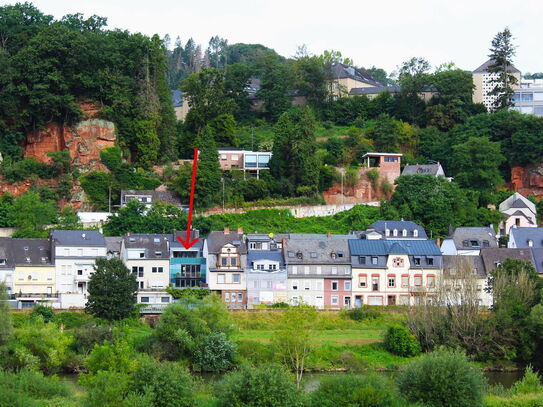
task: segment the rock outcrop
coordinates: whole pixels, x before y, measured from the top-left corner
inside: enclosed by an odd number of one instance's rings
[[[543,163],[538,165],[532,165],[525,167],[516,166],[511,168],[511,182],[506,186],[510,189],[520,193],[525,196],[532,194],[539,198],[543,197]]]

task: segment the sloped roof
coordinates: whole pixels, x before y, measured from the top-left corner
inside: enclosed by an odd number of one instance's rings
[[[378,94],[384,92],[397,93],[401,92],[401,86],[397,85],[393,85],[385,86],[381,85],[381,86],[368,87],[360,88],[353,88],[349,91],[349,95],[359,95]]]
[[[36,239],[30,238],[26,239],[0,238],[0,258],[6,259],[6,264],[0,268],[12,268],[17,265],[24,266],[49,266],[53,265],[51,257],[51,241],[48,239]]]
[[[131,234],[123,237],[124,245],[125,249],[145,249],[146,253],[146,259],[169,259],[170,256],[169,251],[169,234]]]
[[[375,86],[384,86],[367,72],[338,62],[332,64],[331,68],[330,77],[332,79],[345,78],[349,78]]]
[[[413,231],[416,230],[418,231],[418,238],[422,238],[426,239],[427,235],[424,228],[414,222],[401,220],[400,221],[390,220],[379,220],[369,225],[368,230],[373,229],[377,232],[384,236],[387,234],[385,232],[387,228],[391,231],[389,236],[392,236],[392,232],[395,228],[399,232],[399,236],[393,237],[395,238],[402,239],[401,233],[404,229],[407,230],[407,236],[403,239],[409,239],[414,237]]]
[[[532,241],[533,245],[533,248],[543,248],[543,227],[520,227],[518,228],[514,227],[510,229],[510,235],[514,240],[517,248],[528,248],[528,241]]]
[[[543,274],[543,248],[532,248],[531,251],[533,260],[536,270],[539,274]]]
[[[525,249],[503,248],[494,248],[486,249],[482,248],[480,254],[482,259],[485,267],[486,273],[489,274],[495,270],[498,264],[504,261],[509,258],[521,260],[527,262],[533,263],[532,253],[530,249],[524,248]]]
[[[53,230],[50,235],[54,243],[61,246],[82,247],[106,247],[106,242],[104,237],[98,230]]]
[[[289,264],[350,264],[348,241],[345,234],[343,239],[329,239],[323,234],[324,238],[310,239],[291,239],[287,240],[284,250],[286,255],[285,261]]]
[[[406,165],[402,171],[401,175],[432,175],[437,176],[440,172],[443,173],[443,170],[440,164],[436,163],[437,164],[424,164]]]
[[[452,237],[456,248],[460,250],[478,249],[484,246],[484,241],[488,242],[488,248],[497,248],[498,246],[496,235],[492,227],[459,227],[454,230]],[[463,245],[466,240],[468,245]],[[477,244],[472,244],[473,242],[477,242]]]
[[[362,255],[381,255],[398,254],[419,255],[431,255],[440,256],[441,253],[435,241],[431,240],[358,240],[349,240],[349,247],[351,255],[355,256]],[[397,253],[398,247],[401,247],[404,253]]]
[[[178,107],[182,106],[183,102],[183,92],[182,92],[179,90],[172,90],[171,93],[171,100],[174,107]]]
[[[537,212],[535,204],[529,200],[521,194],[516,192],[499,204],[499,211],[503,213],[509,209],[514,208],[522,209],[527,208],[536,215],[536,211]]]
[[[216,254],[220,252],[221,248],[227,244],[231,244],[239,248],[241,254],[247,254],[247,247],[243,240],[243,233],[238,233],[234,231],[230,231],[227,235],[222,231],[211,231],[206,240],[209,254],[210,253]]]
[[[247,262],[249,265],[253,262],[261,260],[266,260],[275,261],[279,262],[280,268],[284,267],[284,259],[281,250],[250,250],[248,253]]]
[[[488,68],[493,64],[494,64],[494,60],[490,59],[484,63],[473,71],[473,73],[484,73],[488,72]],[[513,65],[509,65],[508,68],[508,72],[511,73],[520,73],[520,71]]]
[[[123,239],[124,238],[119,236],[116,236],[112,237],[105,237],[106,246],[107,252],[113,253],[118,252],[120,252],[121,248],[121,244]]]
[[[463,262],[467,262],[475,271],[478,276],[483,277],[487,276],[484,264],[481,256],[474,256],[452,255],[443,255],[443,268],[445,273],[448,274],[448,271],[457,267],[459,261]]]

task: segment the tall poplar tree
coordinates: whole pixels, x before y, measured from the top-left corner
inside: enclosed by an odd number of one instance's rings
[[[507,27],[501,32],[500,32],[493,38],[489,56],[493,62],[488,68],[488,72],[498,74],[492,81],[494,87],[490,94],[498,96],[493,104],[493,110],[505,109],[512,105],[513,90],[513,86],[518,84],[518,80],[513,74],[513,68],[512,59],[515,55],[516,46],[512,42],[512,34]]]

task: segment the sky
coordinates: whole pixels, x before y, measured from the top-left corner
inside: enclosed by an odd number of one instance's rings
[[[379,1],[357,0],[328,1],[316,0],[196,0],[33,0],[34,5],[43,12],[59,18],[66,14],[80,13],[108,17],[108,28],[119,28],[146,34],[170,35],[173,42],[178,35],[184,43],[191,37],[206,48],[210,37],[216,35],[227,39],[229,43],[259,43],[274,49],[283,56],[293,56],[300,45],[306,45],[311,54],[320,54],[325,50],[335,50],[352,59],[357,66],[382,68],[389,72],[396,70],[398,65],[414,56],[426,58],[433,66],[452,61],[462,69],[473,70],[486,61],[492,38],[498,32],[509,26],[518,50],[513,64],[523,72],[543,72],[543,0],[506,1],[502,0],[383,0]],[[14,2],[0,0],[0,5]]]

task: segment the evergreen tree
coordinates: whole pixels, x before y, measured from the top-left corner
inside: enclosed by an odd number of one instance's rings
[[[95,272],[91,275],[88,286],[88,300],[85,307],[86,312],[90,313],[96,317],[105,319],[110,321],[123,319],[131,316],[135,309],[135,297],[137,289],[136,277],[124,264],[120,259],[114,258],[111,259],[99,258],[96,261]]]
[[[10,307],[7,301],[8,299],[7,291],[6,286],[3,282],[0,282],[0,347],[8,343],[11,337],[12,333],[12,323],[11,318]]]
[[[489,72],[497,75],[492,81],[494,87],[490,94],[497,96],[492,108],[495,110],[505,109],[512,105],[513,88],[518,82],[517,78],[512,73],[512,58],[516,55],[515,47],[512,42],[512,35],[507,26],[503,31],[498,33],[492,41],[492,45],[489,56],[493,62],[488,68]]]

